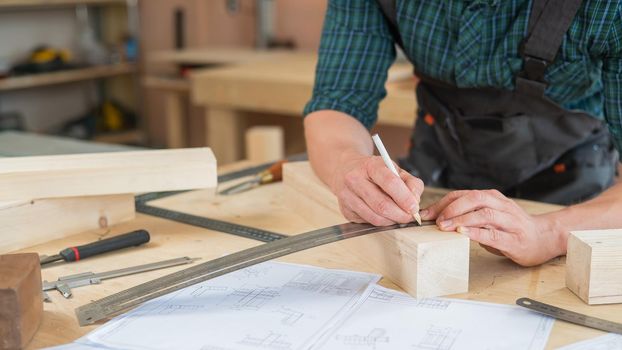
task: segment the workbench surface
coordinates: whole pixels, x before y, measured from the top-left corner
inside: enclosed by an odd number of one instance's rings
[[[147,245],[87,259],[79,262],[43,268],[42,274],[44,279],[53,280],[60,276],[90,271],[99,272],[184,256],[201,258],[205,261],[260,244],[260,242],[139,214],[136,219],[108,230],[102,230],[85,233],[22,250],[44,254],[53,254],[70,245],[77,245],[138,229],[147,229],[151,234],[151,242]],[[528,268],[519,267],[507,259],[490,254],[475,244],[471,245],[469,293],[456,295],[450,297],[508,304],[513,304],[517,298],[526,296],[561,307],[622,323],[622,305],[588,306],[565,287],[565,258],[558,258],[540,267]],[[205,191],[194,191],[150,202],[154,205],[288,234],[295,234],[318,228],[284,206],[282,184],[272,184],[239,195],[227,197],[218,196],[214,197]],[[55,291],[48,292],[53,302],[46,303],[43,322],[29,348],[33,349],[70,342],[86,334],[98,326],[79,327],[73,309],[89,302],[174,271],[188,267],[182,266],[104,281],[99,285],[76,288],[72,299],[65,299]],[[297,253],[278,260],[324,267],[374,272],[367,263],[344,250],[339,242]],[[598,331],[558,321],[556,321],[547,347],[552,348],[600,335]],[[548,205],[533,204],[529,209],[537,212],[550,209]],[[384,278],[380,284],[392,288],[399,288]],[[228,167],[227,171],[247,165],[239,163]]]

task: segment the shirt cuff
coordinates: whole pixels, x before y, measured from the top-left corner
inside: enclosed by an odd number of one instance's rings
[[[306,105],[303,112],[303,116],[305,117],[311,113],[322,110],[332,110],[344,113],[353,117],[364,125],[367,129],[371,129],[377,121],[377,113],[373,112],[372,113],[364,112],[357,107],[349,103],[328,98],[322,97],[313,97]]]

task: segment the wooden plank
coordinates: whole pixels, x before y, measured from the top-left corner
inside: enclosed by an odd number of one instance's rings
[[[571,233],[568,242],[566,277],[566,286],[585,302],[591,305],[598,304],[622,303],[622,229],[611,229],[609,230],[577,231]]]
[[[419,298],[468,292],[469,273],[469,239],[456,233],[441,232],[435,227],[428,226],[403,229],[369,235],[341,242],[348,251],[358,255],[372,265],[375,270],[391,280],[413,296]],[[346,221],[340,214],[337,199],[313,172],[308,162],[298,162],[296,163],[285,163],[283,171],[283,180],[286,187],[285,197],[287,205],[302,215],[313,220],[320,217],[321,225],[334,224]]]
[[[35,198],[48,198],[162,191],[216,187],[216,161],[211,150],[207,148],[140,151],[29,157],[8,158],[0,159],[0,201],[20,200]]]
[[[134,206],[134,196],[130,194],[52,199],[10,202],[0,202],[0,254],[9,252],[90,230],[99,229],[105,229],[116,224],[133,219],[135,215]]]
[[[14,90],[69,83],[86,80],[103,78],[133,73],[136,69],[135,65],[130,63],[123,63],[114,65],[106,65],[83,68],[54,72],[6,78],[0,80],[0,91],[7,91]]]
[[[0,349],[20,349],[25,347],[30,341],[38,329],[43,317],[43,303],[41,295],[42,284],[41,279],[41,271],[38,254],[25,253],[25,254],[0,255]]]

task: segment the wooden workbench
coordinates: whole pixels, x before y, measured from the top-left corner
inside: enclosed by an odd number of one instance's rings
[[[300,52],[280,55],[271,60],[259,60],[215,69],[194,71],[191,75],[191,97],[193,104],[205,107],[206,144],[212,147],[222,165],[237,160],[242,156],[242,131],[244,127],[244,112],[256,112],[301,117],[305,104],[311,99],[315,78],[315,72],[317,57],[316,53],[305,53]],[[387,96],[380,104],[378,114],[378,124],[387,125],[411,127],[415,119],[415,112],[417,107],[414,90],[415,82],[410,64],[403,62],[394,65],[390,68],[386,85]]]
[[[164,75],[156,71],[147,75],[143,80],[143,86],[165,92],[164,103],[168,147],[182,147],[188,143],[185,139],[184,112],[189,110],[186,100],[189,93],[192,97],[190,105],[204,107],[203,117],[205,126],[203,144],[212,147],[221,165],[241,159],[243,146],[242,135],[245,128],[246,112],[301,117],[304,106],[311,97],[315,76],[317,54],[308,52],[276,51],[262,51],[238,48],[210,48],[149,53],[147,64],[153,68],[164,65],[187,66],[206,66],[192,71],[189,79]],[[380,105],[378,124],[411,127],[414,122],[416,103],[413,90],[415,83],[412,73],[412,66],[404,61],[393,65],[389,71],[387,87],[388,95]]]
[[[79,262],[48,267],[42,271],[44,279],[52,280],[60,276],[89,271],[98,272],[183,256],[200,257],[204,261],[260,244],[260,242],[138,214],[136,219],[107,231],[94,231],[51,242],[23,250],[47,254],[52,254],[69,245],[79,245],[96,239],[144,228],[151,232],[152,240],[148,245],[87,259]],[[473,244],[471,250],[469,293],[457,295],[451,297],[508,304],[513,304],[518,297],[526,296],[562,307],[619,322],[622,322],[622,305],[596,306],[587,306],[566,288],[564,282],[565,258],[558,258],[540,267],[528,268],[519,267],[507,259],[489,254],[477,245]],[[282,184],[273,184],[231,197],[210,197],[209,192],[199,191],[190,192],[152,202],[155,205],[288,234],[294,234],[318,228],[283,205]],[[45,304],[43,324],[29,348],[33,349],[70,342],[92,330],[98,326],[79,327],[73,310],[80,305],[185,267],[176,267],[168,269],[104,281],[101,285],[88,286],[75,289],[73,299],[65,299],[53,290],[49,293],[53,302]],[[360,260],[341,248],[340,242],[293,254],[278,260],[326,267],[374,272],[365,261]],[[552,348],[600,335],[602,332],[562,322],[556,322],[548,346]],[[533,204],[528,210],[536,212],[551,209],[548,205]],[[384,278],[380,284],[393,288],[398,288]],[[237,164],[227,168],[231,170],[245,164]]]

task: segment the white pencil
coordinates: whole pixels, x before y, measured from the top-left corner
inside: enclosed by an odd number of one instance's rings
[[[378,134],[374,134],[372,137],[373,141],[383,160],[385,164],[395,175],[399,177],[399,174],[385,147],[383,143]],[[422,224],[420,214],[417,212],[412,214],[414,218],[420,226]]]

